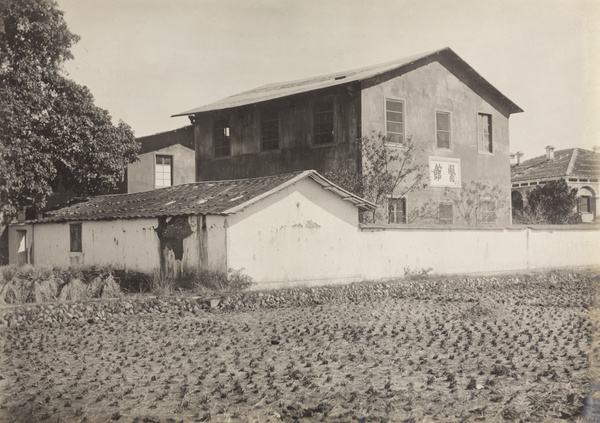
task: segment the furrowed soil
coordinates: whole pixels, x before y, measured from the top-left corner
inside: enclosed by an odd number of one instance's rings
[[[307,304],[258,304],[188,313],[143,313],[106,319],[33,324],[1,329],[0,420],[4,422],[159,422],[250,421],[260,422],[295,421],[542,421],[580,418],[589,388],[588,357],[592,332],[589,316],[593,278],[574,275],[545,278],[476,279],[429,282],[405,281],[340,289],[359,294],[340,295]]]

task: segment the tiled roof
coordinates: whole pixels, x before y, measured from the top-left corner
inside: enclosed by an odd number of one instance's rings
[[[462,74],[471,78],[484,87],[507,106],[511,113],[524,111],[511,101],[482,77],[470,66],[448,47],[436,51],[414,55],[390,62],[358,69],[305,79],[288,82],[269,84],[252,90],[246,91],[206,105],[173,115],[174,116],[183,116],[247,105],[307,92],[364,80],[411,65],[418,61],[438,55],[442,55],[448,58],[461,69]]]
[[[342,189],[321,176],[315,170],[304,171],[280,175],[249,179],[218,181],[209,181],[185,184],[136,193],[97,196],[74,202],[59,209],[47,212],[38,222],[44,223],[53,222],[148,218],[163,216],[202,215],[224,215],[236,213],[246,207],[305,178],[310,178],[325,188],[340,196],[343,200],[351,202],[364,211],[377,206],[361,198]]]
[[[511,178],[512,182],[546,179],[562,177],[595,178],[600,178],[600,154],[591,151],[578,148],[559,150],[554,152],[554,159],[550,160],[544,155],[522,162],[520,165],[511,167]]]

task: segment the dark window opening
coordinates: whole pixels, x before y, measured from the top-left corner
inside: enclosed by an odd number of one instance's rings
[[[453,204],[441,203],[439,205],[439,217],[438,219],[440,224],[452,224],[453,222]]]
[[[231,152],[230,147],[230,130],[228,122],[224,120],[219,120],[215,122],[214,131],[214,153],[215,157],[229,157]]]
[[[314,105],[314,144],[317,145],[329,144],[334,142],[334,106],[333,97],[328,97],[316,101]]]
[[[261,130],[261,147],[262,151],[275,150],[279,149],[279,113],[277,109],[267,109],[262,111]]]
[[[82,252],[82,226],[81,222],[76,224],[70,224],[70,252]]]
[[[581,196],[583,197],[579,197],[579,203],[578,201],[579,211],[581,213],[590,213],[592,212],[591,207],[591,197],[589,196]]]

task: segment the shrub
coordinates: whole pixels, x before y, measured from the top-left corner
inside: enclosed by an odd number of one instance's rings
[[[137,293],[150,292],[149,274],[137,271],[117,269],[113,269],[113,275],[115,280],[118,284],[122,292],[129,293]]]
[[[168,295],[172,293],[174,289],[175,283],[175,279],[171,273],[157,270],[152,273],[152,275],[148,276],[148,281],[150,292],[156,295]]]
[[[580,218],[577,212],[577,189],[569,187],[564,179],[551,181],[544,185],[539,185],[533,190],[527,193],[528,206],[523,210],[523,214],[521,218],[525,224],[529,218],[539,216],[542,218],[542,222],[533,222],[537,223],[562,224],[571,224],[580,222]]]
[[[193,291],[201,293],[208,292],[233,292],[246,290],[252,286],[253,281],[250,276],[243,274],[241,270],[229,269],[227,273],[219,271],[203,268],[197,268],[184,274],[182,278],[185,282]]]

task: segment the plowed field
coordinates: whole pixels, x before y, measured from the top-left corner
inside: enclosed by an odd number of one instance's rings
[[[5,421],[91,422],[268,421],[462,421],[574,419],[581,415],[588,390],[588,352],[591,341],[589,278],[559,277],[551,281],[480,284],[449,281],[402,291],[389,284],[389,295],[379,298],[338,298],[321,304],[250,308],[171,314],[145,313],[102,321],[74,321],[1,329],[0,420]]]

